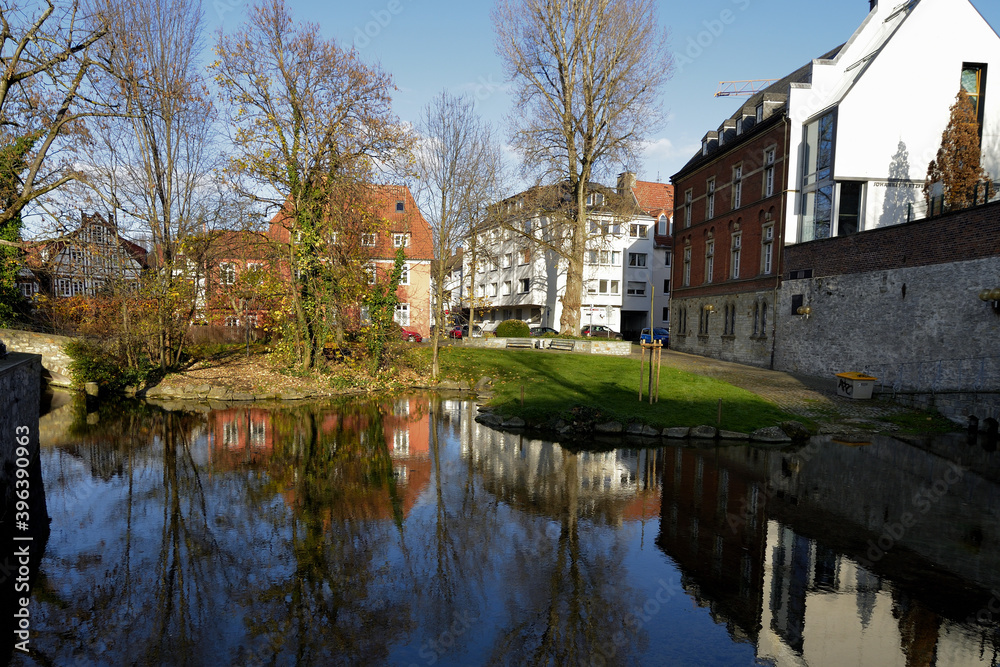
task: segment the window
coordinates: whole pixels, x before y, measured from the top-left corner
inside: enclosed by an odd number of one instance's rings
[[[523,278],[519,280],[519,293],[524,294],[530,291],[530,278]]]
[[[629,253],[629,267],[644,268],[647,266],[647,253]]]
[[[731,336],[735,335],[735,326],[736,306],[731,304],[725,305],[724,314],[724,327],[723,336]]]
[[[767,319],[768,306],[767,302],[762,302],[761,306],[761,328],[760,335],[766,335]]]
[[[765,183],[765,197],[770,197],[774,195],[775,158],[775,149],[772,148],[765,151],[764,157],[765,173],[764,177]]]
[[[512,281],[507,280],[502,283],[502,295],[505,296],[512,294]]]
[[[865,183],[858,181],[847,181],[839,184],[839,200],[836,235],[842,236],[856,233],[862,229],[862,215]]]
[[[800,240],[804,242],[829,237],[831,230],[834,187],[833,176],[836,128],[836,109],[804,127],[802,194],[802,202]]]
[[[627,295],[632,296],[645,296],[645,291],[646,283],[637,281],[627,281]]]
[[[708,335],[709,313],[704,308],[699,308],[699,323],[698,336]]]
[[[715,179],[713,178],[707,182],[707,192],[706,197],[707,201],[706,208],[706,220],[713,218],[715,215]]]
[[[771,274],[773,266],[774,229],[774,224],[770,224],[762,228],[762,274]]]
[[[363,246],[372,247],[377,245],[377,233],[363,233],[361,237]]]
[[[266,421],[251,421],[249,428],[249,439],[251,447],[256,449],[260,449],[264,447],[266,443]]]
[[[669,308],[667,307],[663,307],[662,310],[661,321],[664,322],[668,322],[669,320]]]
[[[631,223],[629,226],[629,234],[630,238],[646,238],[647,234],[647,226],[641,224]]]
[[[339,241],[339,232],[334,231],[329,233],[329,243],[332,245],[337,245]]]
[[[401,326],[410,326],[410,308],[408,303],[399,303],[395,309],[394,320]]]
[[[742,135],[744,128],[743,123],[743,119],[742,118],[738,119],[737,118],[736,127],[736,132],[738,136]]]
[[[367,275],[369,285],[372,285],[376,284],[377,272],[376,266],[373,264],[367,264],[365,267],[365,271]]]
[[[761,103],[755,106],[755,122],[758,123],[762,122],[764,113],[764,107],[763,103]]]
[[[257,328],[259,325],[259,320],[257,314],[251,314],[246,316],[246,325],[252,328]]]
[[[664,279],[663,282],[663,294],[669,294],[670,290],[670,279]]]
[[[503,259],[502,268],[508,268],[512,267],[513,263],[513,253],[504,253]]]
[[[587,206],[601,206],[604,202],[604,194],[600,193],[595,193],[588,195],[586,202]]]
[[[685,336],[687,335],[687,308],[685,307],[679,309],[679,314],[678,335]]]
[[[709,142],[707,137],[703,138],[702,147],[702,154],[703,156],[707,156],[709,151]]]
[[[409,247],[410,243],[410,234],[406,233],[393,233],[393,246],[396,248],[405,247]]]
[[[405,210],[405,202],[403,201],[397,201],[396,203],[395,210],[398,212],[404,212]]]
[[[741,249],[741,233],[735,233],[732,235],[731,256],[731,277],[734,279],[738,279],[740,275]]]
[[[221,263],[219,268],[220,272],[220,280],[222,284],[231,285],[235,283],[236,279],[236,268],[234,263]]]
[[[498,283],[494,282],[489,284],[488,291],[488,297],[496,297],[498,293]]]
[[[979,127],[980,141],[982,137],[983,118],[985,103],[986,65],[967,63],[963,65],[961,76],[961,87],[967,93],[975,108]]]
[[[37,285],[34,283],[20,283],[19,287],[21,293],[24,297],[29,299],[33,297],[37,291]]]
[[[691,268],[692,250],[690,246],[689,246],[684,249],[683,272],[683,279],[682,283],[684,287],[690,286]]]
[[[733,168],[732,197],[732,208],[737,209],[741,206],[742,194],[742,178],[743,174],[742,165],[738,165]]]
[[[759,320],[760,311],[759,304],[755,302],[753,310],[753,336],[758,336],[760,331]]]
[[[616,295],[620,294],[620,280],[611,280],[609,287],[609,294]]]
[[[671,265],[672,259],[672,252],[670,249],[666,249],[664,255],[664,264],[668,269]]]
[[[404,262],[402,268],[399,284],[403,286],[407,286],[410,285],[410,269],[409,264]]]
[[[689,189],[685,192],[684,207],[684,228],[688,228],[691,226],[692,218],[692,209],[693,193],[691,189]]]
[[[530,258],[531,254],[529,248],[524,248],[519,251],[520,259],[520,264],[523,265],[530,263]]]
[[[370,318],[370,309],[366,306],[362,306],[360,310],[360,319],[362,323],[370,323],[371,319]]]
[[[230,327],[234,327],[239,326],[239,319],[234,316],[227,316],[225,319],[225,326]]]
[[[622,256],[622,251],[611,251],[610,260],[610,265],[615,266],[621,266]]]
[[[657,234],[661,236],[666,236],[668,233],[668,219],[666,214],[661,214],[658,220],[658,225]]]
[[[713,282],[714,272],[714,256],[715,244],[714,240],[710,238],[706,244],[705,278],[704,282],[709,283]]]

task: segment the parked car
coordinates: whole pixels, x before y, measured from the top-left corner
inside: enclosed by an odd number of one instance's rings
[[[581,336],[588,337],[592,337],[605,338],[615,340],[624,340],[621,334],[604,325],[585,325],[581,330]]]
[[[471,335],[471,337],[479,338],[483,337],[483,331],[480,325],[474,325]],[[461,327],[462,331],[462,337],[470,337],[469,329],[469,325],[464,325]]]
[[[652,335],[650,335],[650,328],[643,328],[640,337],[640,343],[644,343],[649,344],[655,341],[659,341],[664,347],[668,347],[669,339],[669,333],[667,329],[654,327],[652,331]]]
[[[533,336],[558,335],[559,333],[558,331],[550,327],[533,326],[535,327],[530,327],[530,335]]]
[[[463,327],[459,326],[455,326],[450,330],[448,332],[448,338],[459,339],[463,338]]]
[[[418,343],[422,342],[422,336],[418,332],[405,328],[401,328],[401,336],[402,340],[410,342],[414,342]]]

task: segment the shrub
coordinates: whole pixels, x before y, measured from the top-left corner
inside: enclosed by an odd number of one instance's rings
[[[128,386],[140,386],[159,370],[156,366],[145,359],[136,367],[128,367],[121,361],[116,359],[99,343],[82,339],[75,339],[65,346],[66,353],[71,358],[70,370],[74,383],[81,387],[89,382],[95,382],[102,392],[120,393]]]
[[[530,336],[530,329],[527,323],[520,320],[505,320],[498,325],[495,331],[496,337],[526,337]]]

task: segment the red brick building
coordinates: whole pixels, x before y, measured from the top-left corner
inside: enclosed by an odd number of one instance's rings
[[[361,234],[361,247],[370,258],[369,270],[374,279],[381,279],[390,273],[394,265],[396,252],[403,247],[406,258],[403,275],[397,294],[400,302],[396,312],[396,320],[402,326],[415,331],[426,337],[430,335],[431,313],[430,281],[431,277],[431,262],[434,257],[433,235],[430,226],[420,211],[408,187],[395,185],[372,186],[372,192],[376,200],[376,213],[378,221],[373,232]],[[272,219],[268,236],[275,241],[285,244],[290,242],[293,231],[282,212]],[[348,242],[346,239],[333,238],[332,243]],[[289,275],[286,267],[284,274]]]
[[[757,95],[718,128],[704,136],[702,151],[672,178],[677,196],[673,241],[671,346],[677,350],[760,366],[771,364],[775,300],[779,281],[786,192],[782,184],[787,182],[789,131],[786,100],[789,84],[807,78],[810,70],[806,66]]]

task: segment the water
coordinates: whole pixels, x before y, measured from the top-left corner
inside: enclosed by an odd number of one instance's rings
[[[14,665],[468,665],[472,664],[811,665],[997,665],[1000,610],[1000,477],[994,445],[948,437],[908,444],[884,437],[860,446],[820,438],[794,451],[739,446],[657,447],[637,442],[627,449],[590,452],[488,429],[474,422],[475,404],[418,397],[265,410],[245,407],[204,412],[170,412],[138,404],[110,405],[88,415],[78,402],[54,409],[41,419],[42,463],[52,530],[32,593],[32,654],[14,654]]]

